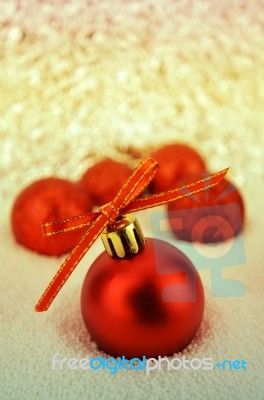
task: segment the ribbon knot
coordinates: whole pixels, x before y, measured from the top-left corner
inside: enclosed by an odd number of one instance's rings
[[[83,236],[80,241],[70,253],[65,260],[44,292],[35,308],[36,311],[46,311],[62,287],[78,264],[97,238],[107,226],[115,223],[119,215],[158,206],[202,191],[219,183],[224,177],[228,171],[228,168],[191,184],[165,192],[154,195],[142,197],[138,197],[148,185],[157,171],[158,167],[158,163],[150,158],[145,158],[137,167],[117,194],[113,201],[101,207],[99,212],[89,213],[88,214],[45,223],[42,227],[44,236],[48,236],[69,231],[83,227],[87,227],[87,231]]]
[[[100,208],[100,212],[106,216],[112,225],[113,224],[115,223],[117,218],[120,214],[119,213],[119,209],[118,211],[113,203],[114,202],[111,202],[105,205]]]

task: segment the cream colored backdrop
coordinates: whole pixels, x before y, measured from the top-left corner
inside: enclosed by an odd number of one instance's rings
[[[0,0],[0,132],[1,224],[0,228],[1,358],[0,387],[5,399],[91,399],[113,398],[144,399],[151,398],[178,399],[260,399],[264,397],[263,380],[263,232],[264,60],[264,1],[191,0],[95,1],[74,0],[66,1],[8,1]],[[111,377],[107,371],[98,373],[51,369],[51,357],[57,352],[63,357],[95,356],[98,352],[88,337],[82,322],[79,305],[81,283],[88,267],[102,248],[99,242],[82,262],[48,313],[41,315],[34,313],[34,305],[62,260],[36,255],[17,245],[12,236],[9,220],[10,208],[18,191],[33,180],[50,175],[76,179],[91,165],[105,155],[133,164],[152,150],[171,141],[183,141],[193,146],[202,154],[213,172],[231,165],[231,176],[245,197],[248,221],[245,234],[248,263],[227,275],[237,277],[246,284],[246,296],[241,299],[217,299],[208,295],[205,318],[198,336],[187,350],[188,357],[243,358],[249,362],[249,370],[245,372],[197,371],[191,374],[185,371],[158,372],[149,377],[143,374],[121,372]],[[145,230],[151,235],[147,213],[141,216]],[[209,277],[203,276],[206,286]]]

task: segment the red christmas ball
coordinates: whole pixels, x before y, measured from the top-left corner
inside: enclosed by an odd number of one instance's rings
[[[11,214],[12,229],[15,237],[18,242],[31,250],[48,255],[54,255],[58,256],[70,251],[77,243],[85,232],[85,228],[67,232],[60,236],[60,234],[48,237],[44,237],[42,232],[41,225],[46,222],[59,220],[60,219],[74,216],[84,214],[91,211],[92,205],[89,195],[78,185],[62,179],[50,177],[33,183],[21,192],[14,203]]]
[[[114,356],[124,356],[130,358],[146,356],[153,357],[160,355],[169,355],[182,349],[190,343],[199,328],[202,319],[204,308],[204,296],[202,283],[196,270],[188,258],[176,248],[164,241],[148,238],[144,248],[136,255],[120,259],[111,258],[105,251],[95,261],[89,270],[84,280],[81,297],[81,306],[83,318],[86,326],[92,337],[101,349]]]
[[[173,232],[178,239],[192,242],[211,243],[221,242],[234,237],[242,230],[244,222],[244,203],[242,197],[237,188],[226,179],[223,179],[219,184],[199,193],[184,198],[168,204],[168,211],[169,221]],[[186,177],[178,182],[179,187],[201,179],[205,178],[207,174],[197,174]],[[179,217],[181,221],[179,226]]]
[[[120,163],[110,159],[105,159],[88,169],[81,179],[80,182],[87,191],[91,196],[95,204],[99,206],[106,204],[113,200],[119,190],[126,181],[131,174],[131,170],[126,164]]]
[[[150,184],[150,189],[152,193],[158,193],[176,188],[179,180],[183,177],[191,174],[200,173],[206,170],[205,163],[199,154],[192,148],[186,145],[178,143],[179,144],[174,144],[168,145],[158,150],[150,156],[159,163],[159,168],[156,174]]]

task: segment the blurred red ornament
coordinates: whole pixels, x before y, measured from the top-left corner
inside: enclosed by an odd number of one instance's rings
[[[131,174],[131,170],[126,164],[117,162],[113,160],[109,159],[105,159],[88,169],[81,179],[80,182],[87,191],[91,196],[95,204],[99,206],[110,202]]]
[[[136,255],[127,255],[121,259],[112,258],[105,252],[100,255],[91,266],[84,280],[81,297],[81,307],[85,324],[92,337],[101,349],[107,353],[116,356],[124,356],[131,358],[144,356],[151,357],[156,357],[160,355],[169,355],[181,350],[191,342],[200,325],[204,310],[204,295],[201,280],[196,270],[188,258],[181,252],[170,244],[160,240],[147,238],[145,247]]]
[[[68,232],[63,235],[58,235],[46,238],[43,235],[41,226],[44,222],[62,219],[73,215],[84,214],[91,211],[92,205],[90,197],[81,186],[59,178],[50,177],[35,182],[22,191],[18,196],[13,206],[11,214],[12,227],[14,235],[17,241],[29,249],[43,254],[58,256],[70,251],[76,245],[83,235],[86,230],[85,228]]]
[[[211,243],[221,242],[226,240],[232,238],[242,231],[245,217],[244,204],[242,197],[237,188],[226,179],[223,179],[219,184],[201,192],[186,197],[176,202],[172,202],[168,204],[169,217],[169,221],[175,236],[179,239],[192,242]],[[204,179],[207,174],[195,174],[184,178],[178,182],[178,186],[186,185],[195,180]],[[181,219],[181,226],[179,226],[179,216]],[[176,211],[176,218],[174,218],[174,211]]]
[[[203,172],[206,170],[205,162],[201,157],[194,149],[187,145],[178,143],[165,146],[153,153],[151,157],[157,161],[159,165],[159,169],[150,184],[150,189],[152,193],[159,193],[173,189],[179,186],[177,182],[185,176]]]

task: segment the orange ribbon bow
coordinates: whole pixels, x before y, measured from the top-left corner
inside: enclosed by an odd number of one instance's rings
[[[44,236],[48,236],[59,233],[87,226],[87,230],[80,241],[67,257],[55,275],[35,307],[35,310],[39,312],[47,310],[64,284],[88,250],[102,232],[109,224],[113,224],[118,216],[127,213],[154,207],[200,192],[219,183],[224,177],[228,171],[228,168],[191,184],[165,192],[140,198],[137,198],[144,190],[153,178],[158,168],[158,163],[150,158],[145,158],[137,167],[117,194],[113,201],[101,207],[99,212],[89,213],[85,215],[69,218],[58,221],[45,223],[42,227]]]

